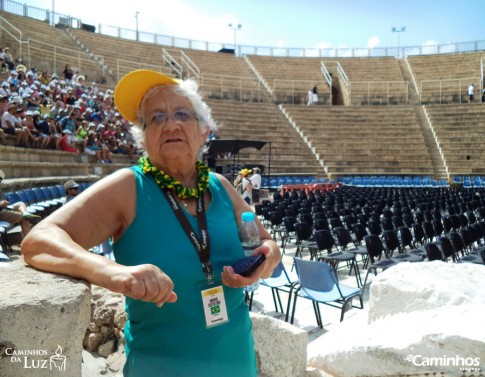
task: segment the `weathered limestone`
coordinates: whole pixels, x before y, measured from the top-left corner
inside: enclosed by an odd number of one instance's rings
[[[50,377],[55,376],[81,377],[82,340],[90,318],[90,291],[88,283],[58,275],[39,272],[25,265],[22,258],[0,263],[0,274],[2,281],[0,285],[0,376]]]
[[[14,259],[0,264],[0,273],[2,277],[0,288],[0,377],[27,376],[38,377],[65,376],[80,377],[83,370],[88,370],[81,364],[83,339],[85,347],[108,359],[107,367],[114,372],[120,371],[124,362],[123,344],[124,340],[122,330],[126,321],[126,314],[124,310],[124,297],[96,286],[92,286],[93,302],[91,302],[90,286],[85,282],[54,274],[40,272],[25,265],[23,259]],[[313,369],[306,370],[308,338],[306,332],[283,321],[257,314],[251,313],[257,358],[261,377],[283,377],[324,376],[325,374]]]
[[[251,315],[259,375],[261,377],[302,377],[306,375],[307,354],[308,336],[306,331],[300,329],[283,321],[259,314],[251,313]]]
[[[354,376],[371,376],[424,375],[428,373],[442,373],[447,376],[463,376],[462,367],[466,369],[465,375],[485,367],[485,327],[483,323],[483,314],[485,310],[485,296],[482,291],[485,284],[485,268],[481,265],[436,262],[402,263],[378,275],[372,282],[368,318],[365,312],[341,323],[338,327],[311,343],[308,350],[310,365],[339,377]]]
[[[250,313],[252,322],[259,373],[260,377],[299,377],[308,376],[306,370],[308,337],[306,332],[283,321],[259,314]],[[89,351],[96,352],[101,356],[107,358],[108,369],[115,372],[120,371],[124,363],[123,344],[124,340],[122,330],[126,321],[126,313],[124,309],[124,299],[122,295],[116,294],[99,287],[92,286],[94,310],[85,341],[85,348]],[[102,328],[110,330],[103,334]],[[313,376],[319,376],[314,371]],[[116,350],[118,344],[118,351],[114,354]]]

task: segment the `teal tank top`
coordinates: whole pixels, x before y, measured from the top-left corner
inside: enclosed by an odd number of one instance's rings
[[[205,279],[198,254],[175,216],[164,195],[152,177],[144,175],[138,167],[133,167],[136,183],[136,213],[133,222],[125,231],[121,238],[113,245],[116,261],[123,265],[153,264],[157,266],[172,279],[178,298],[177,303],[166,303],[160,309],[154,304],[126,297],[126,311],[128,315],[125,331],[127,360],[124,369],[124,376],[135,377],[163,376],[176,377],[212,377],[217,376],[248,377],[257,376],[253,336],[248,307],[244,300],[243,290],[224,286],[224,292],[229,318],[229,323],[207,329],[203,312],[200,285]],[[244,255],[238,236],[238,231],[232,203],[222,184],[214,174],[210,173],[209,184],[212,200],[206,212],[210,242],[210,258],[216,278],[220,278],[223,266],[230,265]],[[193,229],[198,231],[198,220],[182,207]]]

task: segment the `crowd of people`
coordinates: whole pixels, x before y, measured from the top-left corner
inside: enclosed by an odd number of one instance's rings
[[[56,73],[38,72],[34,67],[29,70],[20,62],[14,66],[7,64],[4,59],[5,64],[2,63],[4,74],[8,76],[0,85],[0,110],[2,114],[0,132],[0,143],[6,144],[5,134],[15,136],[15,143],[17,147],[60,150],[77,154],[82,152],[96,157],[97,163],[111,163],[112,154],[126,154],[134,163],[137,150],[130,131],[131,124],[117,112],[113,100],[113,90],[101,91],[95,82],[87,83],[86,77],[73,71],[67,63],[60,78]]]

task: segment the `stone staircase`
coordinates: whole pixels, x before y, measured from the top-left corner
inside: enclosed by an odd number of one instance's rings
[[[421,105],[416,105],[412,107],[414,107],[418,121],[420,127],[424,138],[425,143],[428,149],[432,164],[434,172],[434,178],[439,180],[444,179],[448,180],[449,178],[442,158],[435,138],[428,122],[427,118]]]
[[[409,95],[408,102],[409,105],[415,105],[420,104],[420,98],[415,86],[415,81],[406,60],[399,60],[399,68],[400,68],[403,79],[408,82],[408,91]]]

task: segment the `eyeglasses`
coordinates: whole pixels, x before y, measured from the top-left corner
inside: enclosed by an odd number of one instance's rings
[[[72,187],[67,190],[76,190],[77,192],[78,188],[79,187]]]
[[[148,123],[144,126],[157,127],[164,126],[166,123],[169,116],[176,124],[183,125],[192,121],[198,119],[196,114],[188,110],[181,109],[177,110],[171,114],[168,114],[164,112],[156,112],[148,117]]]

